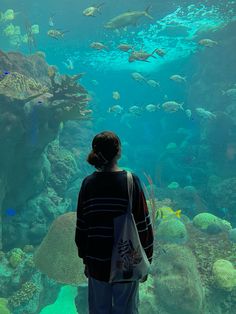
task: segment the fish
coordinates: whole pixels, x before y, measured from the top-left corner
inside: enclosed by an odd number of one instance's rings
[[[152,20],[153,18],[149,13],[150,6],[149,6],[143,11],[131,11],[125,12],[113,18],[107,22],[104,26],[105,28],[110,29],[116,30],[122,28],[124,28],[131,25],[136,26],[138,22],[142,17],[146,17]]]
[[[99,84],[97,80],[93,79],[92,81],[91,79],[92,84],[95,86],[97,86]]]
[[[16,210],[12,208],[7,208],[5,212],[7,216],[8,216],[12,217],[16,215]]]
[[[149,62],[148,58],[150,57],[157,58],[154,55],[155,51],[156,53],[156,48],[152,53],[148,53],[142,50],[136,51],[131,51],[133,52],[129,55],[129,59],[128,60],[130,63],[136,61],[140,61]]]
[[[55,26],[54,19],[55,14],[51,14],[49,18],[48,23],[50,27],[54,27]]]
[[[151,80],[147,80],[146,83],[150,86],[156,88],[156,87],[160,87],[160,86],[159,82],[158,82],[154,80],[150,79]]]
[[[88,110],[85,109],[83,110],[81,110],[79,111],[82,116],[83,116],[93,113],[93,110],[91,109],[86,109]]]
[[[103,44],[100,42],[92,42],[90,45],[91,48],[98,50],[108,50],[108,47]]]
[[[135,105],[133,106],[132,106],[127,110],[131,113],[137,115],[141,115],[142,109],[141,107]]]
[[[5,77],[5,76],[10,74],[10,72],[8,71],[2,71],[4,72],[0,74],[0,79]]]
[[[101,7],[106,3],[101,3],[97,5],[93,5],[89,7],[88,7],[83,11],[83,15],[86,16],[94,17],[98,14],[101,14]]]
[[[69,31],[63,31],[56,29],[51,29],[49,30],[48,30],[47,34],[48,36],[53,38],[57,40],[63,38],[65,33]]]
[[[73,59],[68,58],[67,60],[63,62],[63,63],[67,69],[72,70],[74,69],[74,64],[72,60]]]
[[[127,52],[132,49],[133,49],[133,46],[129,44],[123,44],[125,43],[118,45],[117,49],[121,50],[122,51]]]
[[[201,39],[199,42],[200,45],[207,47],[211,47],[211,48],[218,44],[218,42],[210,39]]]
[[[120,99],[120,93],[117,91],[113,91],[112,95],[113,99],[118,100]]]
[[[154,112],[158,110],[159,108],[160,110],[160,105],[159,104],[155,105],[153,104],[150,104],[146,105],[145,109],[149,112]]]
[[[49,66],[47,72],[49,77],[51,78],[55,77],[57,69],[55,66]]]
[[[190,109],[186,109],[185,112],[186,116],[190,119],[192,115],[192,113]]]
[[[227,145],[225,154],[227,159],[230,160],[235,160],[236,156],[236,143],[228,143]]]
[[[229,209],[225,207],[222,208],[220,208],[219,211],[223,216],[222,218],[228,220],[232,219],[231,218],[230,215],[231,217]]]
[[[171,76],[170,77],[171,80],[176,82],[181,83],[185,82],[186,84],[186,77],[181,76],[181,75],[176,74]]]
[[[119,105],[114,105],[110,107],[109,106],[108,111],[110,113],[121,114],[124,109],[124,108]]]
[[[157,208],[155,218],[158,219],[164,219],[175,218],[179,218],[180,220],[181,216],[181,212],[183,211],[179,210],[175,211],[170,207],[166,206],[162,206],[162,207]]]
[[[225,91],[222,91],[222,95],[225,95],[234,99],[236,98],[236,88],[232,88]]]
[[[160,49],[157,48],[155,52],[158,56],[163,57],[166,53],[164,50]]]
[[[216,117],[216,115],[211,112],[204,109],[204,108],[199,107],[195,109],[195,110],[200,117],[207,119],[215,119]]]
[[[181,109],[181,110],[185,110],[183,108],[183,103],[178,103],[175,101],[166,101],[168,102],[164,102],[162,105],[162,109],[163,107],[164,111],[169,112],[171,113],[176,112]]]
[[[137,72],[132,72],[134,73],[131,73],[132,78],[136,81],[141,82],[146,81],[145,77],[141,75],[141,74]]]

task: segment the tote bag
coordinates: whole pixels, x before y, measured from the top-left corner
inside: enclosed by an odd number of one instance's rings
[[[134,218],[132,212],[133,184],[133,178],[131,173],[127,170],[127,180],[129,200],[128,205],[127,212],[124,214],[114,218],[114,241],[112,253],[110,278],[109,281],[110,283],[123,281],[137,281],[141,279],[148,274],[150,268],[150,264],[148,260],[139,238],[138,232]]]

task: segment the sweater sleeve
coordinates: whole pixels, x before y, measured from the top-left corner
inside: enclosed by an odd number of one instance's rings
[[[83,214],[84,213],[83,208],[83,183],[82,183],[78,198],[77,207],[77,218],[76,223],[75,238],[75,242],[78,249],[78,256],[82,258],[83,258],[85,264],[85,258],[87,239],[87,233],[88,229],[86,221]]]
[[[153,230],[149,213],[147,205],[145,196],[139,179],[135,174],[134,179],[134,187],[135,191],[133,205],[133,213],[136,224],[140,239],[142,245],[144,249],[148,259],[150,263],[152,262],[153,250],[153,240],[154,242]]]

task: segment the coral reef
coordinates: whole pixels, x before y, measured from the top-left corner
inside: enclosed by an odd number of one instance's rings
[[[59,143],[54,141],[54,142],[49,144],[47,148],[47,155],[51,165],[52,174],[49,179],[48,186],[48,187],[52,187],[57,193],[59,196],[63,196],[66,190],[68,181],[74,174],[78,172],[78,170],[76,162],[71,152],[62,147],[59,146]]]
[[[185,243],[187,240],[187,231],[185,226],[183,222],[176,218],[170,218],[172,219],[168,219],[161,221],[157,228],[156,236],[156,240],[158,241],[160,240],[164,242],[173,243]]]
[[[193,218],[193,225],[201,230],[206,231],[208,231],[212,227],[214,226],[219,227],[218,231],[224,230],[228,230],[232,229],[232,227],[230,223],[224,220],[223,220],[216,216],[210,213],[206,213],[201,213],[197,215]]]
[[[23,284],[20,289],[11,296],[9,297],[8,302],[8,303],[11,308],[15,308],[29,301],[34,295],[38,288],[37,287],[33,282],[28,281]]]
[[[72,156],[63,151],[56,154],[58,134],[61,129],[61,123],[70,120],[83,120],[84,124],[90,111],[86,111],[86,106],[89,98],[86,91],[78,82],[77,77],[60,76],[54,67],[52,73],[42,54],[38,53],[28,56],[14,52],[4,53],[0,50],[0,66],[5,72],[0,75],[0,129],[1,153],[0,160],[1,164],[0,179],[0,249],[3,248],[1,262],[2,274],[0,278],[1,296],[7,297],[16,291],[9,301],[9,306],[17,313],[37,313],[47,304],[53,302],[60,286],[36,270],[34,260],[31,256],[34,250],[32,245],[38,245],[44,237],[51,222],[59,215],[68,211],[71,205],[70,201],[62,195],[66,189],[68,180],[78,170]],[[13,217],[4,214],[6,208],[13,208],[16,213]],[[22,248],[25,255],[17,254],[18,250],[11,248]],[[47,152],[46,147],[53,141],[55,141]],[[45,292],[49,288],[52,292],[49,297]],[[52,172],[60,170],[57,177]],[[25,281],[32,284],[22,285]],[[67,176],[61,176],[64,170]],[[77,262],[79,258],[75,252]],[[27,247],[28,242],[31,246]]]
[[[224,290],[228,291],[232,291],[236,286],[236,271],[232,263],[228,261],[223,259],[220,259],[214,262],[212,271],[214,280],[218,286],[219,287]]]
[[[141,284],[140,285],[139,289],[140,309],[140,313],[156,313],[156,308],[157,304],[156,299],[154,281],[154,277],[150,275],[149,274],[147,281]]]
[[[28,253],[32,253],[34,250],[34,246],[32,244],[28,244],[24,246],[23,251],[23,252]]]
[[[7,306],[8,304],[8,300],[4,298],[0,298],[0,313],[3,314],[11,314],[10,311]]]
[[[84,265],[82,259],[78,258],[77,248],[74,241],[74,231],[76,223],[76,212],[70,212],[60,216],[54,221],[49,230],[47,234],[40,245],[36,251],[34,255],[34,259],[36,267],[41,271],[46,274],[51,278],[61,283],[75,285],[81,284],[86,282],[86,278],[84,274]]]
[[[206,313],[210,314],[217,313],[234,313],[236,301],[236,292],[235,288],[226,290],[226,285],[220,284],[213,273],[213,265],[218,260],[226,260],[235,267],[236,265],[235,259],[236,255],[236,244],[229,240],[229,229],[222,229],[218,234],[210,234],[205,231],[195,227],[191,221],[183,221],[188,234],[187,242],[183,244],[172,244],[157,238],[154,244],[154,253],[151,276],[154,278],[154,292],[157,302],[155,310],[151,313],[193,313]]]
[[[160,255],[156,264],[156,270],[155,268],[156,277],[155,284],[157,303],[164,307],[169,314],[175,313],[190,314],[198,314],[203,312],[205,299],[204,291],[198,271],[196,261],[194,256],[188,248],[174,244],[162,245],[162,247],[165,251]]]
[[[210,235],[196,228],[192,224],[188,224],[186,227],[188,231],[189,238],[186,245],[190,248],[196,258],[198,270],[201,276],[204,287],[214,287],[212,275],[212,267],[215,261],[219,259],[225,259],[235,263],[236,249],[236,245],[228,240],[228,231],[222,231],[220,234]]]
[[[17,52],[4,53],[0,50],[0,68],[5,70],[0,77],[0,131],[1,152],[0,161],[1,165],[0,180],[1,184],[0,197],[0,208],[13,208],[17,211],[18,219],[11,217],[13,223],[9,223],[9,217],[0,215],[0,248],[10,249],[31,242],[27,238],[26,225],[22,222],[28,220],[24,211],[28,201],[36,197],[46,189],[48,179],[52,171],[50,163],[45,150],[48,144],[57,138],[61,123],[70,120],[80,120],[89,119],[90,111],[86,108],[89,98],[87,92],[78,81],[81,75],[69,76],[59,74],[55,68],[50,74],[50,67],[39,53],[27,56]],[[71,166],[68,156],[63,156],[58,164],[57,171],[60,167],[60,174]],[[42,226],[37,226],[36,231],[43,236],[46,232],[47,222]],[[62,184],[54,184],[59,190],[62,185],[64,190],[66,185],[65,178]],[[20,238],[13,237],[14,233],[20,233]],[[18,227],[26,232],[18,232]],[[69,176],[72,172],[68,172],[67,180]]]
[[[23,251],[20,248],[16,248],[14,249],[10,252],[9,261],[10,265],[14,268],[18,267],[18,266],[22,261],[23,260],[25,255]]]
[[[231,215],[235,217],[234,210],[235,212],[236,202],[236,177],[233,177],[222,180],[221,178],[217,177],[214,178],[213,177],[209,183],[209,192],[211,193],[212,197],[213,204],[219,209],[224,207],[229,209]]]
[[[234,243],[236,243],[236,228],[234,228],[230,230],[229,233],[229,240],[233,242]]]
[[[10,72],[4,76],[5,77],[0,80],[0,95],[2,95],[2,100],[4,103],[4,105],[6,105],[14,100],[18,100],[18,106],[20,105],[19,101],[20,99],[22,104],[26,103],[31,100],[40,96],[48,91],[48,88],[45,86],[43,86],[34,79],[33,78],[29,78],[22,74],[17,72]]]
[[[236,299],[236,294],[234,290],[231,292],[228,291],[224,293],[222,289],[219,289],[215,282],[212,272],[212,268],[215,261],[220,259],[224,259],[229,261],[236,266],[235,262],[236,250],[236,245],[228,240],[228,232],[225,231],[215,235],[210,235],[197,229],[190,224],[188,224],[187,229],[188,229],[189,239],[187,245],[192,251],[196,258],[197,262],[197,267],[200,274],[203,286],[206,288],[209,312],[211,313],[215,313],[219,311],[223,313],[234,313],[235,309]]]

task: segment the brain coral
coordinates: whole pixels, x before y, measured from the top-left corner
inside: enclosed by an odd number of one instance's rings
[[[218,225],[223,230],[229,230],[232,228],[229,222],[223,220],[212,214],[207,212],[203,213],[201,213],[197,215],[193,218],[193,225],[201,230],[205,231],[206,230],[212,225]]]
[[[222,289],[228,291],[232,291],[236,286],[236,270],[235,270],[233,265],[230,261],[222,259],[218,259],[213,265],[213,269],[212,270],[215,281],[218,286]]]
[[[187,237],[187,231],[184,224],[180,220],[173,218],[170,219],[161,221],[162,222],[158,225],[156,235],[158,240],[160,240],[173,243],[181,243],[186,241]]]
[[[173,244],[164,245],[165,252],[159,258],[156,266],[157,276],[156,284],[157,300],[163,306],[168,314],[174,314],[178,313],[185,314],[197,314],[202,313],[204,301],[204,292],[194,256],[189,249],[179,245]]]
[[[84,265],[82,260],[78,256],[77,248],[75,243],[74,238],[76,222],[76,212],[70,212],[60,216],[56,219],[55,219],[50,228],[47,235],[46,235],[41,244],[35,253],[34,258],[35,266],[40,270],[51,278],[61,283],[69,284],[73,284],[77,285],[88,281],[84,275]]]

